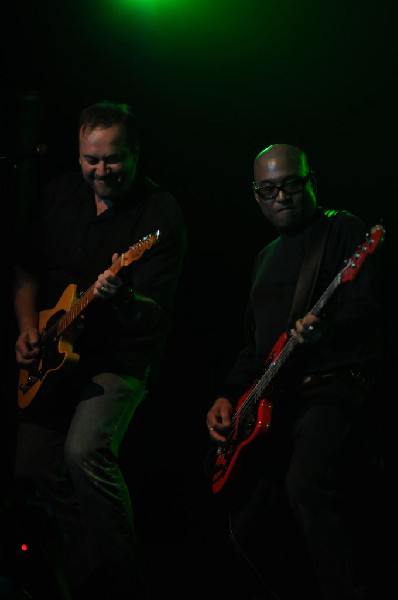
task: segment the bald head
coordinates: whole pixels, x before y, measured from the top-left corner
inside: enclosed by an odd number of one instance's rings
[[[277,169],[285,169],[300,176],[305,175],[309,170],[308,160],[306,154],[299,148],[293,145],[278,143],[280,144],[272,144],[260,152],[256,157],[254,163],[254,177],[257,182],[257,173],[262,170],[265,165],[270,173],[271,173]]]

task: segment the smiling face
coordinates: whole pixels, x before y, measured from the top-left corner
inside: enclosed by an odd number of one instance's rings
[[[137,153],[128,148],[124,126],[120,124],[115,124],[109,127],[99,127],[80,129],[79,136],[79,161],[83,177],[95,194],[97,200],[110,201],[115,201],[126,193],[134,180],[137,169]]]
[[[307,222],[314,212],[316,207],[316,197],[312,178],[307,176],[310,171],[305,154],[298,148],[285,144],[275,144],[262,152],[256,157],[254,165],[254,182],[260,189],[254,192],[255,198],[264,216],[278,229],[294,229]],[[282,185],[283,189],[274,188]]]

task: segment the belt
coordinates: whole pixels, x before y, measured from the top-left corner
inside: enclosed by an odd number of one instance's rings
[[[302,384],[305,384],[318,381],[320,379],[332,377],[355,380],[355,381],[364,384],[368,384],[370,379],[366,378],[360,371],[352,370],[337,371],[333,372],[318,374],[313,374],[307,375],[302,379]]]

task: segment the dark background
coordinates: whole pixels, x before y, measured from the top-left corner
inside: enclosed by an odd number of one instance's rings
[[[397,269],[395,242],[397,231],[396,9],[393,3],[348,0],[326,3],[317,1],[199,0],[150,3],[97,0],[62,3],[23,0],[8,7],[8,18],[2,17],[0,153],[3,211],[5,281],[4,355],[2,440],[5,484],[9,476],[17,417],[13,346],[15,335],[9,290],[13,255],[43,186],[54,174],[78,167],[76,120],[82,107],[100,99],[131,102],[140,121],[143,159],[149,176],[166,186],[182,205],[189,233],[189,252],[176,303],[176,316],[157,395],[139,415],[124,445],[122,457],[138,497],[138,510],[153,541],[195,544],[210,539],[218,508],[210,493],[206,470],[208,443],[205,419],[216,385],[229,368],[242,342],[242,318],[254,256],[275,234],[259,213],[251,191],[253,158],[261,149],[274,142],[294,143],[306,150],[318,177],[318,203],[327,208],[345,208],[361,216],[370,228],[382,219],[387,233],[379,254],[384,305],[385,371],[375,403],[375,433],[381,429],[386,464],[395,466],[394,406],[396,401],[394,374],[397,364],[394,286]],[[48,145],[46,156],[25,161],[8,160],[41,142]]]

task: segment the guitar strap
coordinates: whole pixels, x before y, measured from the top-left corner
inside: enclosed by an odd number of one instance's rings
[[[288,331],[295,326],[296,320],[302,317],[308,312],[315,285],[317,279],[324,250],[328,231],[332,221],[331,217],[337,216],[338,211],[334,210],[325,210],[323,213],[313,233],[303,261],[296,287],[295,293],[290,314],[288,321]]]

